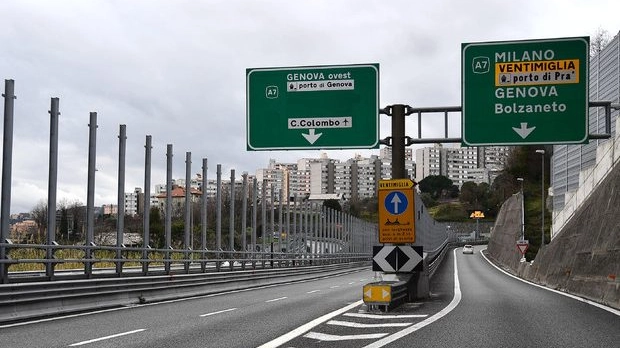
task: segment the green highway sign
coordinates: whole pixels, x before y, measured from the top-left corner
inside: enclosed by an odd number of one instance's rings
[[[465,146],[555,144],[567,144],[588,143],[589,37],[564,38],[502,42],[462,43],[462,141]]]
[[[361,64],[356,65],[274,68],[256,68],[246,69],[246,128],[247,150],[281,150],[379,148],[379,64]]]

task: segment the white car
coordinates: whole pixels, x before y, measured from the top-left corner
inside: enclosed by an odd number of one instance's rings
[[[463,254],[472,254],[474,253],[474,249],[472,245],[464,245],[462,251]]]

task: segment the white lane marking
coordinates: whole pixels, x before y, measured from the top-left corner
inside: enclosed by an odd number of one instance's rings
[[[389,334],[387,333],[366,334],[354,335],[332,335],[314,332],[310,332],[303,337],[307,338],[314,339],[321,341],[336,341],[353,340],[374,339],[381,338]]]
[[[353,313],[345,313],[344,316],[361,318],[376,319],[396,319],[419,318],[424,318],[429,316],[427,314],[393,315],[381,315],[375,314]]]
[[[338,285],[334,285],[336,286],[331,286],[330,289],[338,288],[341,286]]]
[[[458,277],[458,273],[456,253],[456,248],[453,252],[454,260],[454,296],[450,304],[437,313],[425,320],[377,341],[365,346],[364,348],[380,348],[394,341],[412,333],[430,324],[446,315],[459,305],[462,295],[460,289],[460,285]]]
[[[281,297],[279,298],[268,300],[264,301],[267,303],[274,302],[286,299],[289,297]]]
[[[311,290],[313,291],[308,291],[307,294],[311,294],[314,293],[322,291],[320,290]]]
[[[409,322],[397,323],[390,323],[372,324],[368,324],[335,320],[331,320],[327,322],[328,325],[332,325],[348,327],[355,328],[370,328],[393,327],[405,327],[414,324]]]
[[[509,276],[513,278],[534,286],[543,289],[580,301],[607,311],[620,317],[620,310],[615,309],[596,302],[567,293],[563,292],[540,285],[518,277],[513,275],[509,273],[497,266],[486,257],[482,251],[487,249],[485,248],[481,250],[480,254],[484,257],[487,262],[500,271]]]
[[[121,310],[128,309],[134,307],[117,307],[119,308],[114,308],[94,311],[86,313],[82,313],[65,315],[61,317],[55,317],[33,320],[24,322],[20,322],[11,324],[0,325],[0,329],[4,328],[8,328],[27,325],[32,324],[36,324],[45,322],[54,321],[66,318],[72,318],[95,314],[103,313]]]
[[[232,311],[236,310],[238,308],[229,308],[231,309],[227,309],[214,312],[203,314],[198,316],[202,317],[205,317],[215,315]]]
[[[282,336],[279,337],[260,346],[257,348],[275,348],[301,335],[315,327],[329,320],[362,304],[364,300],[359,300],[357,301],[337,310],[330,313],[326,314],[303,325]]]
[[[34,320],[1,325],[0,324],[0,329],[22,326],[60,320],[69,318],[73,318],[122,310],[137,308],[147,306],[154,306],[185,301],[189,301],[197,299],[207,298],[237,293],[248,292],[282,286],[296,284],[309,283],[315,281],[338,277],[338,275],[331,275],[313,279],[294,281],[278,284],[272,284],[260,286],[254,288],[250,288],[234,290],[218,293],[180,298],[143,304],[134,304],[127,306],[96,310],[83,313],[60,315],[62,316]],[[363,279],[359,281],[365,281]]]
[[[356,284],[355,283],[355,282],[349,282],[348,285]]]
[[[98,338],[80,342],[69,345],[69,347],[85,345],[87,344],[105,340],[123,336],[145,331],[147,329],[136,329],[138,330],[127,331],[129,332],[120,333],[108,336]]]

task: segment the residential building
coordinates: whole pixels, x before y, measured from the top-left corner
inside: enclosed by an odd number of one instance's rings
[[[506,161],[510,150],[508,146],[484,147],[446,147],[441,144],[436,144],[432,147],[426,147],[416,150],[416,171],[415,180],[419,182],[428,176],[435,175],[442,175],[447,177],[452,180],[454,184],[461,187],[464,182],[486,183],[491,184],[504,167]]]
[[[586,145],[554,145],[551,163],[551,181],[552,207],[554,215],[563,210],[566,200],[580,187],[580,172],[596,165],[596,156],[597,148],[609,140],[592,140]],[[609,101],[616,104],[620,103],[620,31],[601,51],[591,56],[589,63],[589,101]],[[605,134],[605,111],[601,108],[590,107],[589,112],[589,134]],[[617,132],[615,120],[619,117],[619,110],[612,110],[611,130],[612,138]]]

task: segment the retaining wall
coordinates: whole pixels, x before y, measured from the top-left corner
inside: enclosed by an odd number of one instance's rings
[[[616,308],[620,310],[620,166],[617,162],[615,166],[592,192],[552,241],[541,249],[533,262],[519,262],[521,256],[516,247],[516,242],[520,237],[520,195],[516,195],[507,200],[502,207],[488,245],[488,252],[498,263],[522,278],[559,290],[568,292]]]

